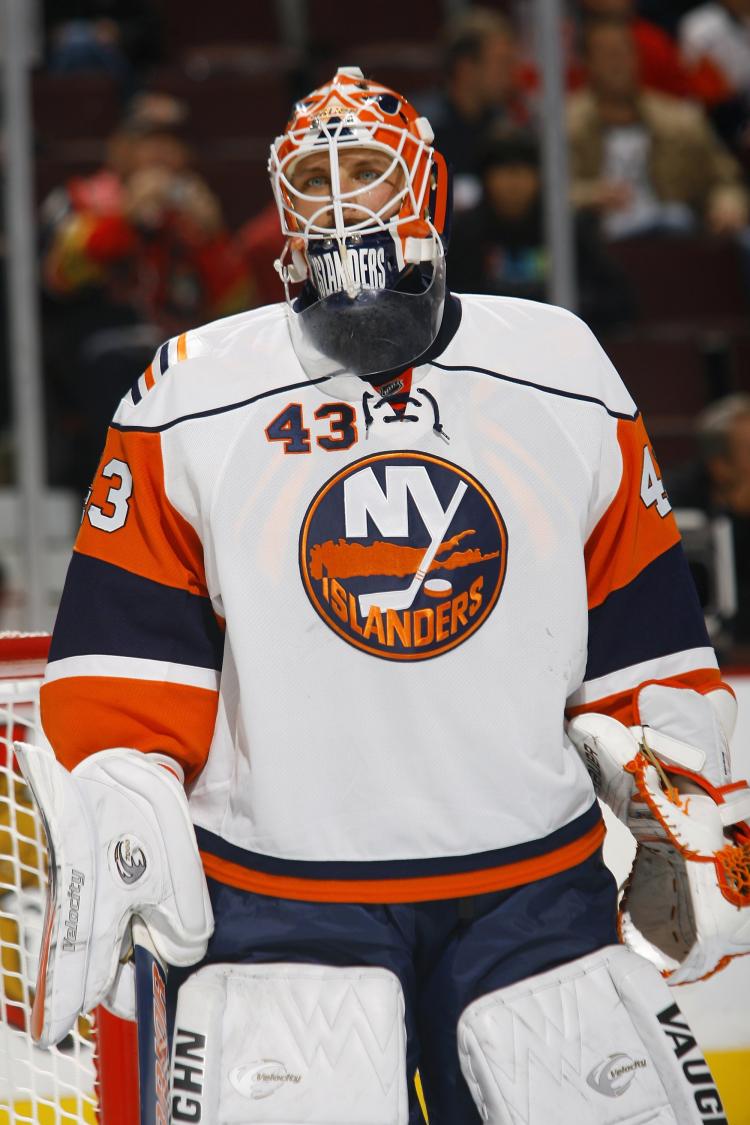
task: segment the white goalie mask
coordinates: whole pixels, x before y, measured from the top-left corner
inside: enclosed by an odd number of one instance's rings
[[[448,175],[443,158],[432,147],[432,128],[399,93],[364,78],[359,68],[339,68],[333,80],[298,103],[285,132],[271,146],[269,171],[287,245],[277,265],[285,288],[291,338],[300,363],[310,378],[347,374],[362,377],[409,365],[430,347],[439,330],[445,297],[444,235],[448,206]]]

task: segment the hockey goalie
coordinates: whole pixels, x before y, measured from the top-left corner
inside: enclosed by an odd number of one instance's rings
[[[102,1000],[123,1012],[131,1008],[131,918],[140,918],[169,970],[167,1001],[172,1054],[171,1120],[266,1125],[414,1125],[423,1119],[413,1079],[418,1069],[432,1125],[693,1125],[726,1122],[719,1094],[679,1008],[679,983],[701,979],[750,949],[750,795],[729,769],[735,699],[718,672],[652,448],[636,405],[586,325],[565,310],[517,299],[450,294],[445,277],[451,190],[429,123],[398,93],[346,66],[301,102],[271,148],[269,171],[284,234],[279,303],[200,327],[164,343],[117,409],[85,511],[58,614],[42,696],[43,729],[55,753],[21,748],[22,765],[43,814],[52,856],[44,951],[36,995],[35,1033],[42,1044],[61,1038],[81,1011]],[[635,833],[639,849],[623,901],[601,855],[604,828],[597,794]]]

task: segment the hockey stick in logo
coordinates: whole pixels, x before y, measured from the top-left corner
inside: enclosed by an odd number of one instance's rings
[[[140,1118],[139,1125],[169,1125],[169,1053],[166,1000],[166,967],[159,958],[145,924],[140,918],[134,917],[132,923],[132,935],[135,966]]]
[[[466,482],[460,481],[439,526],[433,535],[412,581],[409,586],[403,589],[390,590],[372,593],[361,594],[358,599],[360,614],[365,618],[371,607],[376,606],[381,610],[405,610],[410,608],[424,581],[430,566],[449,528],[467,487]]]

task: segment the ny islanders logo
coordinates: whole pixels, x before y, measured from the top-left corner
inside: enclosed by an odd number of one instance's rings
[[[307,510],[300,537],[300,571],[309,599],[320,617],[345,641],[373,655],[392,660],[420,660],[443,654],[470,637],[484,622],[496,604],[505,577],[507,562],[507,531],[495,503],[479,482],[464,470],[443,459],[416,452],[389,452],[366,457],[346,467],[320,489]]]

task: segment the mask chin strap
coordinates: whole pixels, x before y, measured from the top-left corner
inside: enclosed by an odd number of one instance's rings
[[[274,268],[281,278],[288,300],[289,296],[288,288],[289,284],[299,284],[307,280],[309,273],[308,265],[305,257],[301,250],[294,248],[287,242],[280,257],[274,261]]]
[[[288,285],[302,283],[310,277],[310,270],[304,254],[298,249],[288,245],[280,257],[274,261],[274,267],[281,279],[288,297]],[[354,299],[359,291],[354,278],[346,248],[345,238],[336,236],[335,240],[341,264],[342,273],[346,283],[345,290],[349,299]]]

